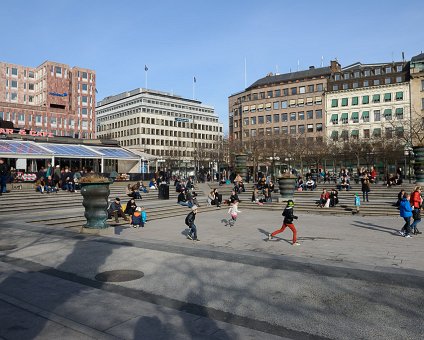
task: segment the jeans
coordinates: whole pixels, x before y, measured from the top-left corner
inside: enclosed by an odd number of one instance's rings
[[[368,193],[368,191],[363,191],[363,201],[367,200],[365,201],[369,202]]]
[[[186,206],[190,208],[192,207],[192,206],[191,202],[185,201],[187,202],[181,201],[177,203],[183,206]]]
[[[411,217],[404,217],[405,224],[404,225],[401,230],[405,232],[405,235],[409,235],[411,230],[410,227],[410,223]]]
[[[1,175],[0,178],[0,193],[6,193],[6,189],[7,175]]]
[[[417,225],[421,222],[421,218],[419,219],[414,219],[414,220],[410,227],[411,231],[414,231],[415,230]],[[419,211],[419,209],[415,208],[414,209],[414,214],[415,212],[415,211]]]
[[[189,226],[190,230],[189,234],[193,239],[197,239],[197,228],[195,224],[194,223]]]

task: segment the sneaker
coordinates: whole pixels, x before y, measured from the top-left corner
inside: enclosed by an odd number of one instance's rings
[[[422,234],[422,232],[421,232],[417,229],[416,228],[414,233],[415,235]]]
[[[397,232],[402,236],[406,236],[405,235],[404,231],[401,230]]]
[[[187,236],[187,239],[192,240],[194,239],[192,237],[189,233]]]
[[[268,234],[268,240],[271,240],[272,239],[272,235],[270,234]]]
[[[411,235],[408,234],[403,237],[407,238],[411,238]]]
[[[199,241],[201,240],[197,238],[195,239],[193,240],[195,241]]]
[[[291,245],[295,246],[299,246],[300,244],[301,243],[296,242]]]

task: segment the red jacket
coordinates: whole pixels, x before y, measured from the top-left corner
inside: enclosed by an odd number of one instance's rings
[[[415,191],[411,194],[410,199],[410,204],[415,208],[420,208],[420,207],[422,203],[422,199],[420,193],[417,191]]]

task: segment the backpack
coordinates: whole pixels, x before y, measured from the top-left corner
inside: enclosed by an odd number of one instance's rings
[[[190,217],[191,213],[190,213],[186,216],[185,220],[185,224],[188,226],[190,226]]]

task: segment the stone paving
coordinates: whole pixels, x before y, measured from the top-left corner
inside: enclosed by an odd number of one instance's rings
[[[408,239],[395,235],[403,221],[398,217],[325,216],[301,214],[296,222],[300,246],[294,247],[290,244],[291,231],[287,230],[270,242],[266,235],[281,226],[281,212],[243,209],[234,227],[224,226],[229,216],[225,207],[207,212],[201,208],[196,220],[201,242],[188,241],[185,236],[184,215],[147,222],[145,229],[134,229],[126,225],[110,228],[99,235],[80,234],[59,224],[26,223],[35,217],[30,214],[0,216],[0,248],[8,245],[9,249],[0,252],[0,338],[10,339],[93,338],[160,339],[420,339],[424,336],[422,321],[424,300],[424,239],[422,235]],[[145,276],[134,281],[111,283],[98,282],[95,278],[97,273],[117,269],[141,270]],[[47,210],[33,214],[43,216],[52,215]]]

